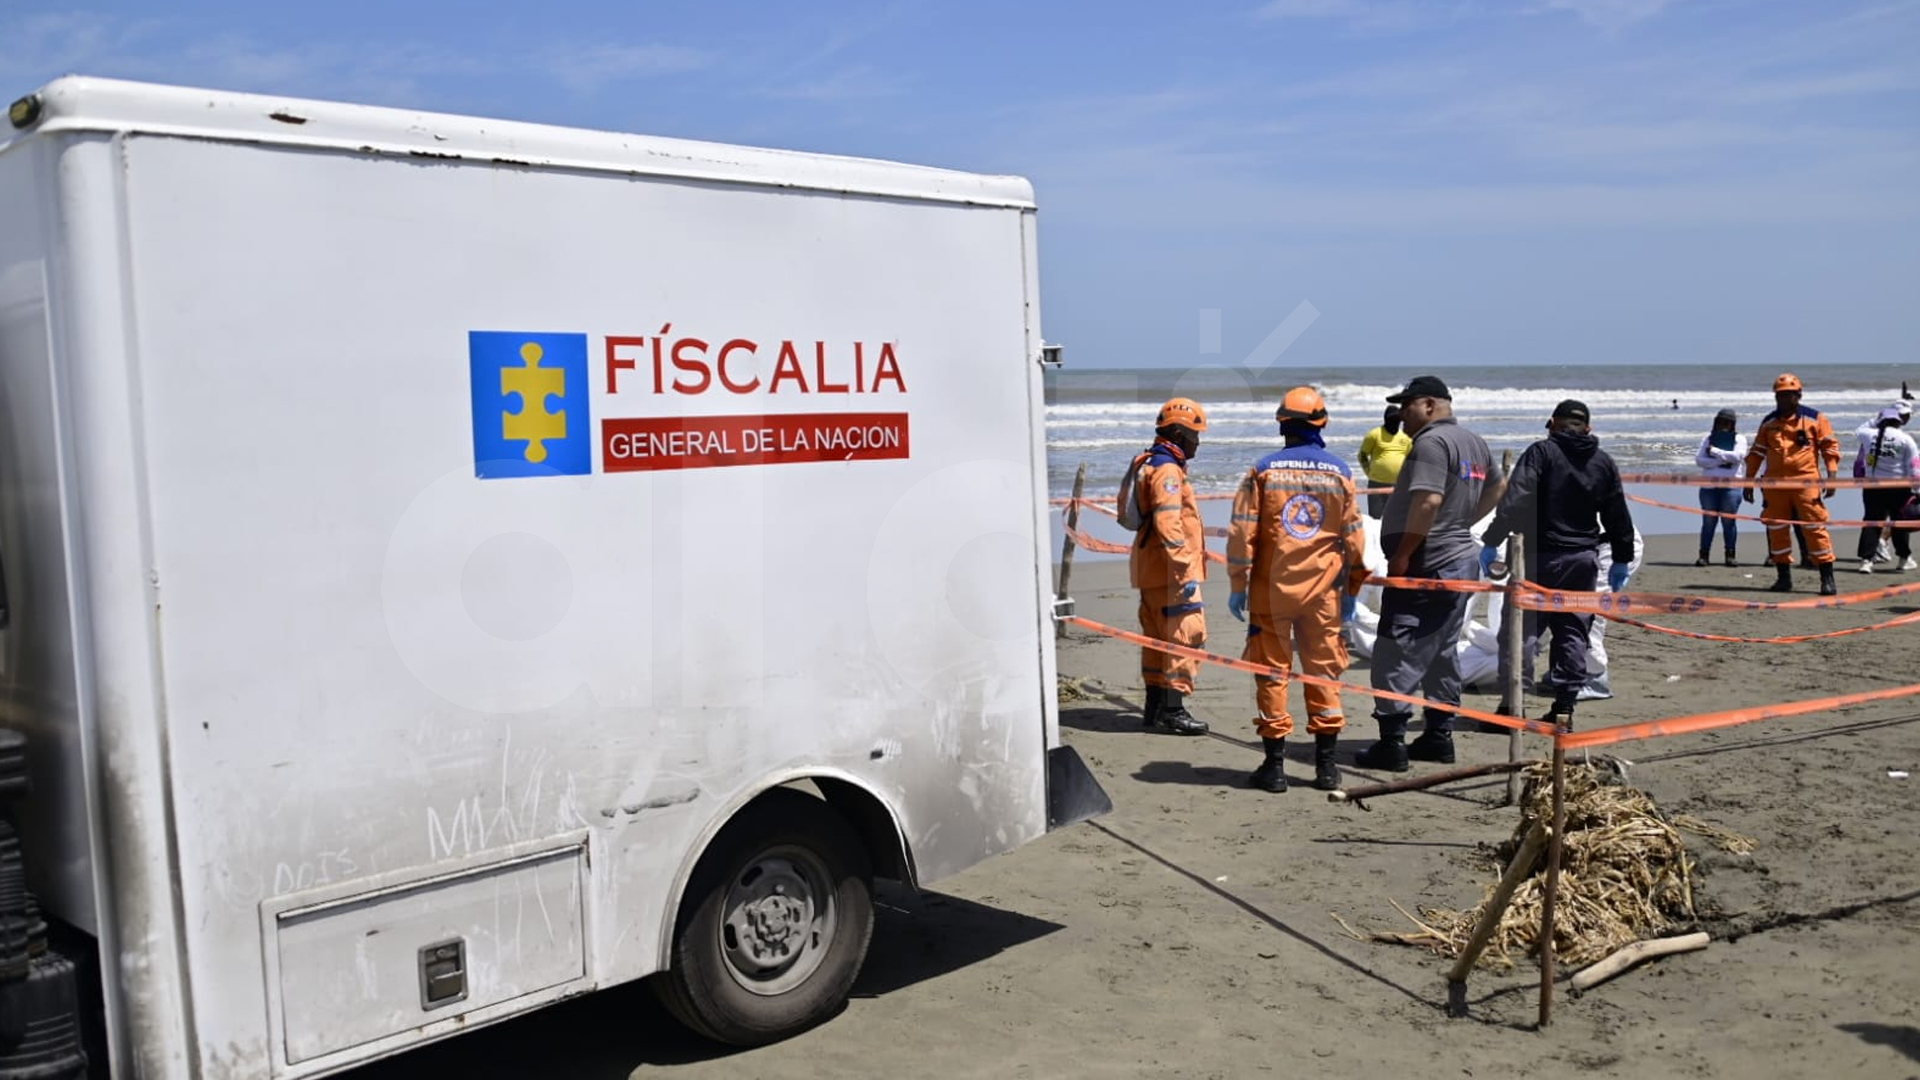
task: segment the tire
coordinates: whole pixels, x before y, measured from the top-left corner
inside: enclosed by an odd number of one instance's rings
[[[790,789],[776,788],[752,802],[719,832],[695,867],[677,919],[669,970],[653,982],[662,1001],[678,1020],[707,1038],[737,1046],[756,1046],[781,1040],[819,1024],[842,1010],[867,952],[874,921],[869,855],[845,820],[823,800]]]

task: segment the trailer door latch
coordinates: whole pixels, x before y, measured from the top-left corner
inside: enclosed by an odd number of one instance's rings
[[[419,950],[421,1001],[423,1010],[431,1010],[464,1000],[468,995],[468,989],[464,939],[457,938],[427,946]]]

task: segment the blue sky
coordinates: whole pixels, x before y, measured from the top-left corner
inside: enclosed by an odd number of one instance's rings
[[[1254,357],[1287,316],[1290,364],[1739,362],[1920,362],[1920,2],[1734,0],[1258,0],[1242,3],[720,3],[370,4],[93,3],[62,10],[1,0],[0,87],[8,97],[69,71],[895,159],[1030,177],[1040,198],[1044,323],[1076,366],[1232,364]]]

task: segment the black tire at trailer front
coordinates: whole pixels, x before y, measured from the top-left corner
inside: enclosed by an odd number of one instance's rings
[[[746,1047],[788,1038],[835,1015],[844,1005],[867,951],[873,924],[870,862],[864,847],[842,816],[822,800],[792,789],[776,788],[756,799],[721,830],[695,867],[677,919],[670,969],[654,982],[666,1007],[685,1025],[717,1041]]]

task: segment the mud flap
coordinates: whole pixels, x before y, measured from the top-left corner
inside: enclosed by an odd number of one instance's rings
[[[1062,745],[1049,749],[1047,763],[1048,831],[1103,815],[1112,810],[1112,802],[1075,750],[1071,746]]]

